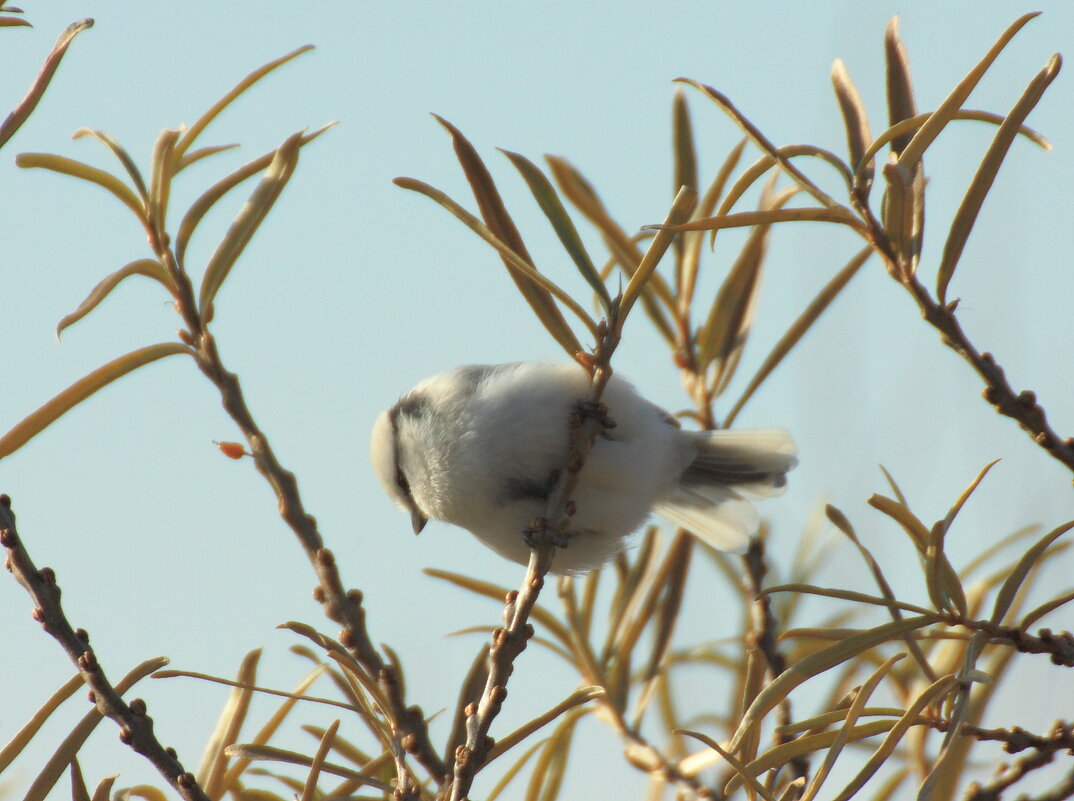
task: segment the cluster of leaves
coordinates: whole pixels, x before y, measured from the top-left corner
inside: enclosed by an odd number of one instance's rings
[[[627,763],[649,776],[655,797],[672,788],[696,798],[724,798],[736,793],[768,799],[850,798],[870,782],[878,800],[915,780],[920,798],[953,798],[977,741],[998,739],[1033,751],[1017,778],[1073,745],[1068,727],[1039,738],[980,726],[1017,653],[1043,655],[1074,667],[1074,637],[1029,629],[1074,598],[1070,591],[1025,612],[1025,596],[1041,566],[1066,548],[1058,540],[1074,523],[1058,526],[990,575],[974,579],[986,563],[1034,534],[1032,528],[1016,532],[958,570],[944,553],[945,536],[991,466],[985,468],[939,522],[924,523],[889,476],[892,497],[874,495],[869,503],[904,529],[919,560],[929,606],[901,601],[846,516],[830,506],[825,517],[856,546],[879,588],[874,595],[810,583],[823,554],[803,543],[786,583],[763,587],[768,565],[760,539],[739,564],[679,531],[669,537],[654,527],[635,552],[582,579],[559,579],[559,608],[535,600],[541,585],[532,582],[533,641],[576,669],[580,684],[561,703],[507,735],[474,748],[502,701],[490,677],[505,630],[483,625],[466,631],[492,636],[492,646],[480,650],[459,693],[449,739],[433,750],[421,711],[405,705],[404,670],[389,648],[383,660],[365,640],[359,599],[341,594],[331,558],[303,513],[292,478],[277,463],[208,333],[216,293],[295,169],[299,149],[321,133],[299,134],[208,188],[183,216],[173,238],[168,223],[170,184],[186,166],[226,148],[191,146],[211,121],[263,75],[300,53],[304,47],[252,73],[186,130],[165,130],[156,143],[148,182],[121,145],[105,132],[79,131],[103,143],[119,161],[127,180],[87,164],[50,154],[21,154],[17,164],[65,173],[102,187],[135,213],[148,235],[152,256],[139,258],[106,277],[59,327],[60,331],[87,314],[124,278],[143,274],[166,288],[184,322],[179,341],[142,347],[87,375],[0,438],[0,458],[13,451],[80,401],[117,378],[162,356],[184,353],[213,381],[316,567],[327,614],[346,626],[339,639],[294,622],[287,627],[316,646],[294,649],[316,665],[291,693],[257,686],[257,653],[249,655],[235,681],[199,676],[235,686],[197,774],[162,773],[188,799],[281,796],[248,786],[257,775],[270,775],[302,798],[461,798],[477,771],[525,744],[485,797],[496,798],[529,766],[528,799],[554,799],[562,789],[577,723],[594,714],[622,739]],[[887,30],[888,128],[873,139],[857,91],[839,61],[831,76],[847,131],[847,158],[813,145],[776,146],[719,91],[695,81],[683,81],[728,113],[746,134],[702,191],[686,94],[679,92],[673,104],[674,182],[680,188],[664,223],[632,234],[614,220],[582,171],[560,156],[546,159],[552,178],[524,156],[507,152],[596,300],[600,318],[535,266],[483,160],[459,130],[442,119],[477,201],[480,217],[435,188],[410,178],[397,181],[444,206],[497,251],[522,294],[556,342],[594,376],[605,369],[628,313],[638,303],[682,369],[701,426],[729,425],[873,253],[918,303],[927,319],[982,377],[990,403],[1019,422],[1049,454],[1074,468],[1074,446],[1053,434],[1037,401],[1011,390],[997,365],[964,337],[946,293],[981,205],[1016,135],[1048,145],[1022,124],[1060,68],[1055,55],[1006,116],[964,108],[967,97],[1029,15],[1015,22],[933,113],[917,113],[905,51],[894,24]],[[788,220],[841,224],[864,243],[804,307],[720,418],[715,407],[733,384],[754,320],[767,242],[774,226]],[[918,281],[924,214],[924,153],[952,121],[967,119],[994,124],[998,130],[950,227],[932,294]],[[740,638],[696,642],[679,626],[690,585],[725,580],[741,594]],[[311,755],[283,751],[269,744],[299,701],[343,708],[366,725],[372,745],[355,745],[337,736],[337,724],[302,727],[320,743]],[[202,217],[233,188],[258,173],[262,179],[203,270],[196,293],[185,260],[186,246]],[[724,228],[746,226],[751,231],[711,300],[696,292],[706,245]],[[69,764],[76,798],[91,798],[78,765],[77,750],[106,710],[94,710],[56,753],[27,797],[42,798]],[[730,690],[725,706],[700,713],[681,709],[683,665],[718,671]],[[0,770],[10,764],[59,705],[89,679],[80,661],[79,672],[0,754]],[[255,735],[240,743],[253,692],[285,696],[279,708]],[[811,594],[848,603],[819,625],[797,627],[801,599]],[[848,200],[840,204],[794,164],[805,157],[832,167]],[[568,202],[594,226],[610,253],[602,267],[591,257],[567,209]],[[518,594],[465,576],[428,571],[470,592],[514,605]],[[812,704],[794,693],[805,680],[828,677],[828,697]],[[121,692],[153,670],[160,677],[190,676],[152,661],[115,686]],[[305,780],[252,766],[265,760],[307,767]],[[869,606],[890,618],[872,627],[847,628]],[[768,175],[756,210],[736,211],[744,195]],[[339,701],[306,694],[322,676],[335,685]],[[849,761],[852,778],[836,791],[825,782]],[[162,799],[161,790],[139,786],[127,794]],[[629,278],[621,295],[608,290],[620,271]],[[738,169],[750,143],[760,152],[753,164]],[[878,210],[873,191],[877,173],[886,181]],[[113,788],[107,779],[91,796],[103,800]],[[673,268],[658,272],[662,255],[671,250]],[[791,700],[811,711],[796,721]],[[513,616],[524,641],[527,617]],[[870,755],[854,759],[872,738]],[[804,195],[817,205],[791,205]]]

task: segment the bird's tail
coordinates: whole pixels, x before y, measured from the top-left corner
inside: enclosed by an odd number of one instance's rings
[[[759,527],[759,517],[750,499],[759,499],[780,494],[786,486],[786,473],[797,464],[797,449],[789,433],[782,428],[746,430],[720,430],[695,434],[698,451],[696,458],[684,471],[676,491],[661,499],[655,509],[717,549],[742,553]]]

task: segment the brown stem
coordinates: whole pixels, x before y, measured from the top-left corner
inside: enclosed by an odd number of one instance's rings
[[[994,778],[985,785],[974,782],[968,788],[964,801],[1000,801],[1004,791],[1019,781],[1031,772],[1052,762],[1055,752],[1046,752],[1036,752],[1016,761],[1010,765],[1001,765]],[[1069,797],[1069,795],[1056,796],[1056,800]]]
[[[1074,438],[1062,439],[1048,424],[1044,410],[1037,402],[1035,394],[1030,391],[1015,392],[1006,379],[1003,369],[989,352],[979,353],[961,328],[954,313],[958,301],[943,305],[937,303],[916,279],[912,277],[903,282],[917,303],[924,319],[940,332],[942,342],[968,361],[985,383],[986,387],[982,394],[998,413],[1013,419],[1048,453],[1074,471]]]
[[[145,702],[138,698],[127,704],[108,680],[89,643],[89,635],[85,630],[73,628],[63,611],[55,573],[49,568],[37,569],[18,535],[9,496],[0,494],[0,543],[7,551],[6,566],[35,602],[33,616],[48,634],[57,640],[77,667],[90,692],[90,698],[101,715],[113,719],[120,726],[120,740],[148,759],[173,788],[187,801],[210,801],[193,775],[184,769],[173,749],[164,747],[154,735],[152,719],[147,715]]]
[[[786,659],[778,647],[779,626],[771,609],[771,597],[764,593],[764,577],[767,572],[764,541],[758,537],[754,537],[743,559],[747,569],[746,574],[753,598],[752,607],[753,628],[747,639],[764,654],[771,676],[774,680],[787,669]],[[808,777],[810,769],[808,757],[798,756],[789,761],[795,778]],[[786,698],[780,706],[780,729],[787,727],[792,721],[790,702]],[[777,744],[787,743],[794,738],[782,733],[777,736]]]
[[[982,394],[998,413],[1013,419],[1032,437],[1035,442],[1052,456],[1074,471],[1074,437],[1061,438],[1049,425],[1043,408],[1037,403],[1035,393],[1028,391],[1016,392],[1008,382],[1002,368],[989,352],[979,352],[962,329],[955,315],[958,300],[943,305],[938,303],[918,280],[909,266],[901,261],[885,230],[861,196],[855,195],[853,201],[856,209],[868,227],[866,237],[884,260],[890,275],[907,289],[917,304],[924,319],[940,333],[942,342],[969,363],[985,383],[986,387]]]
[[[960,625],[970,629],[988,634],[992,641],[1010,644],[1019,651],[1026,653],[1040,653],[1049,654],[1054,664],[1074,668],[1074,634],[1067,632],[1056,634],[1046,628],[1038,631],[1038,636],[1031,635],[1016,627],[1003,626],[986,621],[956,616],[952,618],[952,625]]]
[[[964,725],[961,730],[962,735],[971,736],[980,741],[1002,741],[1005,752],[1013,754],[1028,749],[1039,751],[1074,751],[1074,724],[1057,721],[1047,736],[1036,735],[1016,726],[1009,729],[985,729],[973,726]]]
[[[280,515],[298,538],[314,569],[319,583],[314,595],[327,617],[343,627],[339,640],[379,685],[388,703],[388,713],[393,729],[393,744],[397,765],[404,766],[404,754],[412,754],[438,784],[448,779],[448,769],[433,747],[421,708],[407,706],[395,668],[380,655],[368,634],[361,594],[358,590],[345,591],[332,551],[325,547],[314,517],[305,511],[294,474],[284,468],[277,459],[266,437],[257,425],[247,406],[238,377],[225,368],[213,337],[202,323],[189,277],[179,266],[165,236],[154,236],[151,231],[150,236],[157,255],[168,271],[176,287],[176,306],[186,325],[185,337],[194,345],[198,368],[218,388],[223,406],[246,438],[257,469],[268,482],[276,495]],[[398,777],[403,795],[413,789],[405,770]]]
[[[594,441],[605,425],[598,415],[575,415],[569,428],[568,458],[550,494],[545,516],[536,527],[535,538],[525,576],[519,590],[508,594],[504,612],[504,627],[494,631],[488,657],[489,673],[480,699],[466,708],[466,741],[455,750],[452,783],[441,790],[441,798],[460,801],[467,798],[474,778],[483,765],[494,742],[489,736],[491,725],[507,696],[507,685],[515,660],[525,648],[534,631],[528,621],[552,562],[557,544],[569,537],[570,499]],[[585,357],[591,366],[592,378],[587,403],[598,405],[612,373],[610,359],[619,341],[615,319],[618,300],[608,322],[601,322],[600,340],[592,357]]]

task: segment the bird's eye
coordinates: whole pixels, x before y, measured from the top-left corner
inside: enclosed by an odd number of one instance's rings
[[[405,496],[410,497],[411,493],[409,483],[401,468],[397,468],[396,475],[396,482],[400,489],[401,489]]]

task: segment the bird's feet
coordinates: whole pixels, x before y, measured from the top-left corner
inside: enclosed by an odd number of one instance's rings
[[[599,423],[605,431],[615,428],[617,424],[614,419],[609,416],[607,406],[600,402],[583,400],[576,403],[574,409],[576,416],[576,420],[579,425],[588,419],[594,420]]]
[[[521,534],[523,540],[528,547],[535,548],[548,541],[555,547],[564,548],[568,546],[570,538],[568,534],[549,526],[545,518],[541,517],[535,519],[529,528],[524,529]]]

